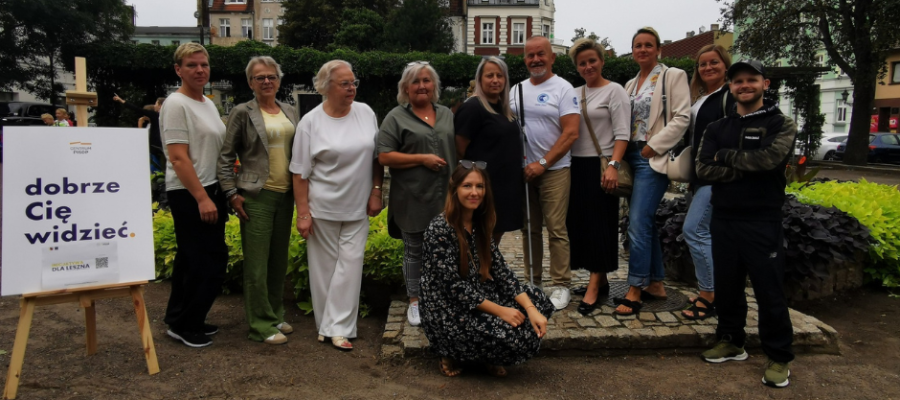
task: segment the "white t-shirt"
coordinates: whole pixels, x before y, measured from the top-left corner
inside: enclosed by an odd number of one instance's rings
[[[217,163],[224,140],[226,128],[216,108],[211,100],[204,98],[202,103],[180,93],[176,92],[168,96],[160,111],[160,129],[164,152],[166,156],[166,190],[186,189],[176,174],[169,159],[167,144],[189,144],[188,152],[194,168],[201,184],[205,187],[217,182]]]
[[[610,82],[604,86],[597,88],[586,88],[586,109],[596,137],[604,155],[612,156],[616,140],[628,141],[630,137],[630,99],[622,86],[614,82]],[[571,147],[571,154],[575,157],[594,157],[598,155],[584,117],[581,117],[579,136]],[[580,102],[583,86],[575,89]]]
[[[372,187],[373,163],[378,133],[377,118],[371,108],[364,103],[354,102],[348,115],[340,118],[333,118],[326,113],[321,104],[304,116],[299,122],[294,138],[290,171],[309,181],[308,201],[311,217],[332,221],[355,221],[367,218],[366,210]]]
[[[525,132],[527,136],[526,151],[526,163],[536,162],[545,156],[557,141],[562,133],[560,118],[567,115],[580,113],[579,98],[575,93],[571,83],[555,75],[546,81],[536,86],[529,80],[524,81],[512,87],[510,93],[510,105],[515,115],[519,116],[519,101],[518,86],[521,85],[523,89]],[[568,151],[562,158],[548,169],[556,170],[570,166],[571,157]]]

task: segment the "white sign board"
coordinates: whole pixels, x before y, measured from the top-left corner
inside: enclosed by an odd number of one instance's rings
[[[2,284],[0,292],[3,296],[68,288],[149,280],[155,277],[147,131],[143,129],[102,128],[5,127],[3,134]]]

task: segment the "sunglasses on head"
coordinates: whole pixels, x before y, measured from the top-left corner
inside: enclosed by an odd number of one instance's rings
[[[467,169],[472,169],[473,165],[479,169],[486,169],[487,163],[483,161],[460,160],[459,160],[459,165],[460,165]]]

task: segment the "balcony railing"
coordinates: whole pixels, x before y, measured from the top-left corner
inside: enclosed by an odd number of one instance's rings
[[[467,0],[467,4],[471,6],[477,6],[481,5],[488,6],[539,6],[541,3],[541,1],[548,1],[546,0]]]

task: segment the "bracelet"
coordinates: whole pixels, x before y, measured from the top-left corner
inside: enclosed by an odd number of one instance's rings
[[[531,308],[535,308],[536,310],[536,306],[534,306],[533,304],[525,308],[525,309],[527,313],[527,310]]]
[[[296,217],[301,220],[308,220],[312,217],[311,216],[310,214],[307,214],[303,215]]]

